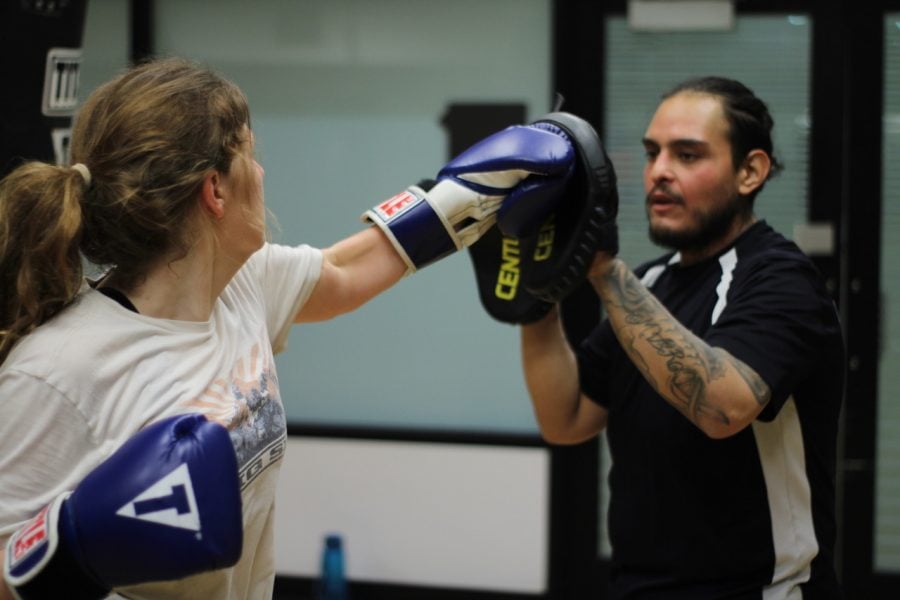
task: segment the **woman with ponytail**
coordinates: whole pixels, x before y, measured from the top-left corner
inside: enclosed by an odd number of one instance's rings
[[[416,185],[365,213],[374,224],[324,249],[267,243],[262,168],[254,158],[254,138],[246,98],[234,84],[197,64],[171,57],[136,66],[92,92],[74,120],[71,168],[27,162],[0,182],[0,549],[5,547],[0,599],[57,597],[94,599],[112,590],[130,598],[270,599],[274,582],[273,516],[276,479],[286,442],[286,424],[273,355],[283,348],[292,324],[324,320],[354,310],[413,271],[476,241],[493,223],[502,202],[520,202],[545,216],[574,169],[574,149],[563,132],[528,126],[508,127],[468,149],[446,166],[429,192]],[[110,463],[163,424],[195,412],[226,429],[226,455],[235,457],[234,497],[243,508],[228,547],[244,548],[220,562],[208,530],[224,519],[202,519],[201,500],[212,496],[219,507],[218,480],[201,488],[191,473],[174,485],[175,472],[155,473],[163,460],[130,460],[107,479]],[[171,519],[176,498],[182,498],[176,527],[192,531],[188,540],[163,544],[125,533],[135,522]],[[184,546],[204,546],[214,557],[204,562]],[[93,528],[79,520],[75,505],[88,506]],[[200,451],[198,460],[216,460],[222,454]],[[188,437],[179,425],[174,445]],[[85,277],[85,264],[100,275]]]
[[[192,62],[171,58],[138,65],[97,89],[84,103],[74,123],[71,167],[32,162],[21,165],[0,182],[0,548],[6,547],[0,599],[8,598],[10,585],[19,598],[104,596],[112,588],[130,598],[271,598],[274,575],[272,520],[275,483],[287,432],[273,358],[295,322],[323,320],[355,308],[400,279],[407,267],[378,228],[368,228],[322,251],[305,245],[290,247],[267,243],[261,167],[254,158],[254,140],[246,98],[234,84]],[[146,548],[110,579],[96,568],[99,559],[64,536],[55,543],[56,530],[45,529],[44,508],[80,485],[116,450],[149,424],[187,413],[199,413],[226,428],[237,460],[243,526],[240,559],[224,568],[198,567],[194,575],[159,578],[167,548]],[[131,539],[110,550],[117,556],[147,545],[146,540]],[[31,556],[47,544],[54,557],[45,564]],[[79,567],[59,572],[62,552]],[[120,480],[107,481],[105,490],[115,494]],[[153,465],[135,464],[134,473]]]

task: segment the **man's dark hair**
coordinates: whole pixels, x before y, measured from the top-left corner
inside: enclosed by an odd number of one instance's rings
[[[732,148],[732,161],[737,170],[751,150],[760,149],[768,153],[771,163],[771,168],[767,180],[775,175],[783,169],[783,165],[774,155],[772,138],[771,134],[774,122],[766,104],[747,87],[738,81],[723,77],[707,76],[687,80],[678,84],[662,96],[663,100],[683,92],[694,92],[712,95],[720,99],[725,117],[729,127],[729,138]],[[762,185],[749,198],[750,202],[763,187]]]

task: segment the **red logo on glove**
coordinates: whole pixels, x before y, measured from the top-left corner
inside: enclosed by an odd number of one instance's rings
[[[381,218],[386,221],[398,215],[421,199],[409,191],[404,191],[379,204],[375,209]]]
[[[12,557],[14,562],[17,562],[36,546],[45,541],[48,535],[47,526],[47,515],[49,506],[43,509],[27,526],[18,532],[13,542],[13,548]]]

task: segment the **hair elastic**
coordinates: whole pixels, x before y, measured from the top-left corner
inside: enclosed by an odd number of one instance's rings
[[[92,179],[91,174],[88,168],[85,164],[81,163],[76,163],[72,165],[71,164],[71,168],[79,172],[84,180],[86,187],[90,187]]]

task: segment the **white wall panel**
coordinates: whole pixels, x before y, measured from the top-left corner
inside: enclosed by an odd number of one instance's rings
[[[352,580],[433,587],[540,593],[546,590],[549,537],[549,451],[544,448],[291,437],[288,444],[277,497],[276,526],[277,574],[312,578],[318,574],[322,540],[326,533],[339,532],[344,539],[348,577]]]

